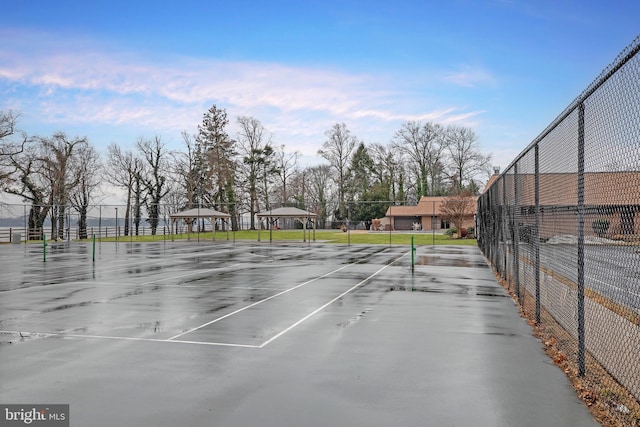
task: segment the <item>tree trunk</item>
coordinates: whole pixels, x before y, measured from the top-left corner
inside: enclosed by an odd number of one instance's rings
[[[64,234],[65,230],[65,217],[64,219],[65,211],[65,206],[60,206],[58,212],[58,237],[60,240],[64,240],[65,238]]]
[[[80,217],[78,222],[79,232],[79,238],[82,239],[87,239],[87,206],[82,206],[79,213]]]
[[[159,221],[159,207],[158,203],[152,203],[149,208],[149,221],[151,228],[151,235],[155,236],[156,234],[157,228]]]
[[[43,232],[43,228],[44,220],[48,212],[46,209],[44,213],[42,211],[42,207],[37,205],[32,205],[29,212],[28,226],[29,240],[42,240],[44,236]]]
[[[131,208],[131,188],[129,187],[127,196],[126,209],[125,207],[124,222],[125,222],[124,227],[124,236],[128,236],[131,231],[130,230]]]

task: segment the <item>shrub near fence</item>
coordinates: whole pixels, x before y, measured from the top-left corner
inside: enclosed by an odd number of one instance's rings
[[[562,353],[573,365],[582,382],[598,392],[596,397],[606,402],[624,421],[634,425],[640,421],[640,248],[640,80],[640,36],[552,123],[509,166],[480,197],[477,213],[479,246],[499,275],[520,302],[526,315],[557,343]]]

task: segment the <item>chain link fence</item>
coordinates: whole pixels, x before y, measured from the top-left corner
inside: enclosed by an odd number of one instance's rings
[[[557,343],[561,359],[566,357],[575,369],[579,379],[599,394],[595,398],[605,402],[632,425],[640,425],[640,267],[640,54],[640,37],[637,37],[593,83],[512,162],[502,175],[496,176],[478,202],[478,236],[480,248],[522,306],[523,312]]]
[[[104,238],[121,238],[152,235],[167,236],[174,234],[210,232],[214,229],[224,231],[231,226],[228,220],[202,218],[189,222],[171,220],[171,215],[185,209],[181,206],[163,204],[159,206],[157,222],[154,227],[147,211],[143,206],[138,209],[124,205],[89,205],[84,216],[70,207],[53,217],[54,207],[45,205],[37,206],[22,204],[2,204],[0,208],[0,243],[14,242],[13,243],[40,241],[45,237],[49,240],[65,240],[69,241],[87,239],[95,235],[97,239]]]
[[[247,209],[236,209],[231,204],[213,208],[223,214],[235,212],[235,218],[208,218],[203,212],[211,207],[193,207],[194,217],[175,216],[186,209],[182,205],[162,204],[156,209],[150,210],[143,206],[110,205],[106,204],[87,206],[83,214],[77,209],[69,207],[62,209],[54,206],[21,204],[0,204],[0,243],[40,242],[44,239],[74,241],[96,238],[132,238],[136,236],[167,236],[196,233],[209,233],[213,230],[219,231],[261,229],[292,230],[302,229],[335,230],[374,233],[414,233],[447,234],[464,238],[475,238],[475,224],[476,198],[472,196],[464,198],[452,197],[423,197],[417,205],[410,205],[397,201],[353,201],[345,203],[343,216],[339,215],[339,209],[331,210],[308,204],[300,211],[311,213],[308,217],[292,215],[254,215],[253,222]],[[157,212],[157,221],[151,221],[150,212]]]

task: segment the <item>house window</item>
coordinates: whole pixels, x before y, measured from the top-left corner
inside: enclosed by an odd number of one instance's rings
[[[441,229],[449,229],[450,227],[450,225],[448,221],[442,220],[441,221]]]

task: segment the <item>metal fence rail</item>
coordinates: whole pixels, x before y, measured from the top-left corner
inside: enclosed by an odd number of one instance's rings
[[[185,210],[185,206],[162,203],[157,206],[158,213],[155,230],[151,226],[152,222],[147,208],[122,205],[89,205],[83,210],[67,206],[63,209],[48,205],[10,204],[0,202],[0,243],[40,242],[45,238],[49,240],[84,240],[92,238],[131,238],[150,235],[169,236],[173,234],[209,233],[213,230],[226,231],[235,226],[237,231],[255,229],[304,229],[302,218],[289,216],[271,218],[254,216],[254,222],[244,206],[237,207],[230,204],[217,207],[223,212],[236,212],[235,223],[230,219],[223,221],[220,217],[214,221],[198,215],[200,219],[172,218],[173,215]],[[407,205],[403,202],[391,200],[381,201],[354,201],[347,204],[345,217],[340,219],[308,203],[301,204],[316,217],[307,220],[307,228],[376,231],[391,232],[395,231],[432,232],[454,231],[457,225],[461,227],[460,237],[474,236],[474,216],[477,202],[474,197],[451,196],[424,198],[416,205]],[[201,206],[192,209],[206,209]]]
[[[478,201],[478,238],[480,248],[517,297],[527,315],[539,325],[557,338],[564,355],[575,364],[578,375],[602,390],[603,396],[619,406],[621,415],[640,400],[640,54],[639,36],[601,74],[577,99],[528,146],[488,188]],[[635,398],[635,402],[621,403],[622,397],[612,391],[619,384]],[[604,371],[608,383],[596,375],[596,371]]]
[[[61,225],[56,221],[52,224],[51,215],[47,215],[40,225],[32,223],[31,212],[34,206],[25,204],[1,204],[0,209],[0,243],[41,241],[44,235],[47,239],[70,240],[88,239],[95,235],[98,238],[120,238],[151,235],[155,232],[149,224],[148,213],[142,208],[137,222],[133,207],[127,215],[127,205],[89,205],[82,223],[80,213],[73,209],[67,208],[62,218]],[[183,207],[167,204],[161,204],[155,234],[161,236],[169,236],[173,234],[211,232],[214,227],[210,220],[194,221],[190,227],[183,221],[172,222],[169,215],[180,211]],[[42,205],[36,207],[43,211],[51,206]],[[219,220],[214,226],[222,226]],[[16,234],[20,238],[16,242]],[[79,225],[84,222],[83,228]]]

